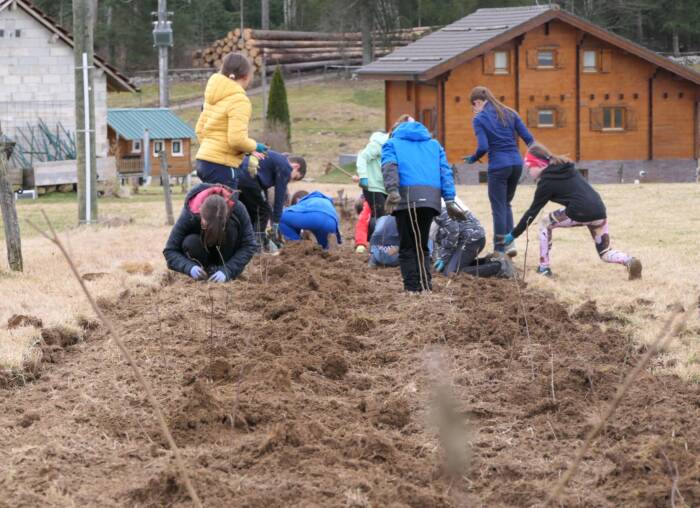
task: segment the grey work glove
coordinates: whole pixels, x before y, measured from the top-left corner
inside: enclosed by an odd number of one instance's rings
[[[384,204],[385,212],[387,215],[391,215],[401,200],[401,196],[397,190],[393,190],[389,192]]]
[[[446,200],[445,203],[448,216],[452,219],[459,221],[466,221],[467,217],[467,212],[460,207],[454,200]]]

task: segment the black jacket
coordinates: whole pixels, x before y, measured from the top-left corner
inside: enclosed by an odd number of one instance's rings
[[[243,270],[255,253],[256,247],[255,235],[246,207],[235,198],[226,227],[226,243],[232,243],[234,254],[226,261],[223,267],[229,281],[235,279]],[[185,255],[182,248],[183,241],[189,234],[201,234],[201,222],[199,214],[195,214],[190,207],[190,203],[195,196],[209,188],[215,186],[211,184],[200,184],[191,190],[187,195],[182,212],[171,232],[163,252],[169,269],[189,275],[191,269],[198,264]]]
[[[537,216],[543,207],[550,201],[560,204],[565,206],[565,213],[571,219],[578,222],[589,222],[607,218],[605,206],[600,196],[582,176],[572,163],[558,165],[550,165],[541,174],[531,206],[514,229],[512,233],[514,237],[518,237]]]

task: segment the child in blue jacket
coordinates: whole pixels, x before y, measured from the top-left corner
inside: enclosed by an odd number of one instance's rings
[[[325,250],[329,249],[328,235],[335,234],[338,244],[343,243],[339,229],[339,219],[331,198],[318,191],[308,193],[304,191],[298,191],[292,198],[290,207],[286,208],[282,214],[280,222],[280,231],[285,239],[294,241],[301,240],[301,231],[304,230],[312,232],[320,246]]]
[[[385,210],[396,218],[399,237],[399,262],[405,290],[409,292],[428,291],[432,289],[429,255],[429,231],[433,218],[441,212],[441,198],[444,198],[448,212],[452,217],[463,221],[466,217],[463,210],[454,202],[455,190],[452,170],[447,161],[444,150],[438,141],[432,138],[428,130],[424,125],[410,119],[395,126],[390,139],[382,146],[382,168],[385,186],[388,193]]]
[[[516,254],[514,243],[505,244],[505,235],[513,229],[513,217],[511,205],[522,171],[523,162],[518,145],[519,137],[529,146],[534,142],[534,138],[523,123],[517,112],[497,100],[488,88],[479,86],[472,90],[470,99],[475,115],[472,125],[479,144],[476,153],[464,159],[472,165],[488,153],[488,193],[493,218],[494,240],[494,249],[496,253]]]

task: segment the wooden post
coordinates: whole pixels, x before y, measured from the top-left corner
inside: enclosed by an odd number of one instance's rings
[[[163,148],[159,153],[161,172],[161,181],[163,186],[167,221],[168,225],[174,225],[174,219],[169,175],[167,157],[165,151],[165,142]]]
[[[15,204],[12,186],[9,181],[9,173],[6,154],[6,149],[10,147],[2,141],[2,132],[0,128],[0,208],[2,212],[9,265],[11,270],[20,272],[23,271],[23,264],[21,248],[21,241],[19,225]]]

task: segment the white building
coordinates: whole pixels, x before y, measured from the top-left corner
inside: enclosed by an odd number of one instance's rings
[[[40,120],[44,121],[52,130],[60,123],[68,132],[75,133],[75,89],[73,41],[71,35],[29,1],[25,0],[0,0],[0,123],[5,134],[19,143],[23,142],[17,130],[37,125]],[[107,91],[137,91],[128,78],[99,58],[95,57],[94,85],[97,155],[106,156],[108,151],[107,128]]]

